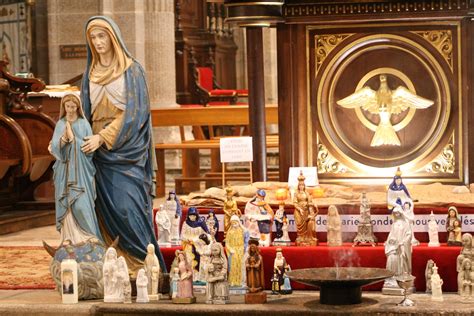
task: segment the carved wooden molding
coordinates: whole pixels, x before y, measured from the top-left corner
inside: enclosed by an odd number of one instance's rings
[[[446,61],[450,67],[451,71],[453,71],[453,59],[452,52],[453,54],[452,32],[449,30],[435,30],[431,31],[423,31],[411,32],[418,35],[422,37],[435,47],[437,51],[441,54]]]
[[[354,34],[330,34],[328,35],[320,35],[316,36],[315,50],[316,56],[316,70],[317,72],[325,59],[334,48],[341,42],[345,39]]]
[[[342,173],[352,172],[352,171],[332,156],[326,146],[321,143],[318,143],[317,169],[319,174],[329,173],[333,174]]]
[[[454,141],[454,132],[449,141],[440,154],[431,162],[425,167],[426,172],[433,173],[448,173],[453,174],[455,171],[456,159]]]
[[[422,1],[415,2],[407,0],[405,1],[400,1],[361,3],[332,3],[310,4],[305,4],[285,5],[283,11],[284,17],[313,16],[344,15],[384,14],[409,13],[446,12],[464,11],[469,9],[469,1],[465,0],[444,0]]]

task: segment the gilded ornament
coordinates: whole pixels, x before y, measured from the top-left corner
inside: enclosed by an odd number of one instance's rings
[[[441,153],[431,162],[425,167],[425,170],[430,173],[448,173],[453,174],[455,170],[455,165],[456,165],[455,161],[454,142],[454,135],[452,135],[447,145],[443,149]]]
[[[315,47],[316,55],[316,71],[318,71],[324,60],[335,47],[341,42],[352,34],[332,34],[328,35],[320,35],[315,37],[316,43]]]
[[[348,172],[348,168],[341,163],[332,156],[329,152],[326,146],[320,143],[318,145],[318,152],[317,163],[318,173],[322,174],[325,173],[343,173]]]
[[[352,94],[336,102],[339,105],[345,108],[352,109],[360,108],[373,114],[378,114],[381,119],[375,131],[375,134],[370,145],[372,147],[387,145],[402,146],[390,119],[392,114],[397,115],[409,109],[425,109],[433,105],[434,101],[423,98],[413,93],[405,87],[400,86],[393,90],[389,88],[386,74],[379,75],[380,85],[377,91],[372,90],[370,87],[366,86],[358,90]]]
[[[421,36],[433,45],[440,54],[441,54],[448,64],[452,72],[453,70],[453,59],[452,55],[453,49],[452,36],[452,32],[449,30],[433,30],[435,31],[430,31],[412,32],[420,36]]]

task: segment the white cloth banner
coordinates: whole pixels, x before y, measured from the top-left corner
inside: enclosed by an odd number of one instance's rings
[[[389,213],[385,215],[371,215],[374,232],[390,232],[392,221],[392,217]],[[359,217],[358,213],[353,215],[341,215],[342,228],[342,232],[357,232],[357,226],[359,222]],[[430,214],[421,214],[419,215],[415,215],[415,219],[414,232],[428,232],[428,223],[430,219]],[[462,226],[462,232],[474,232],[474,214],[460,215]],[[327,215],[318,215],[316,220],[317,224],[317,232],[326,232],[327,219]],[[438,214],[433,216],[438,224],[438,232],[446,232],[446,219],[447,215],[442,215]],[[289,222],[289,231],[295,233],[296,229],[293,215],[287,215]],[[217,214],[217,218],[219,219],[219,230],[223,231],[224,214]],[[273,231],[275,231],[275,225],[273,225]]]

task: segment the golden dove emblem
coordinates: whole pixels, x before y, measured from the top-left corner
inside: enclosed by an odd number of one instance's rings
[[[352,94],[336,102],[339,106],[350,109],[360,108],[373,114],[379,115],[380,120],[373,137],[370,146],[374,147],[386,145],[401,146],[400,140],[391,122],[391,118],[392,114],[396,115],[401,113],[410,108],[419,109],[425,109],[433,105],[434,101],[418,96],[403,86],[399,86],[394,90],[390,89],[387,82],[387,76],[383,74],[379,76],[380,84],[379,88],[376,92],[367,86],[363,87]]]

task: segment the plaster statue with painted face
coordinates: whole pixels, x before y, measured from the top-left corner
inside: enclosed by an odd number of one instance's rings
[[[155,218],[155,222],[157,226],[158,242],[159,246],[162,247],[170,247],[171,245],[171,228],[172,226],[171,221],[167,213],[164,209],[163,205],[160,205],[160,206],[156,213]]]
[[[228,279],[231,287],[241,287],[245,285],[244,255],[246,251],[249,238],[248,232],[241,223],[239,217],[236,215],[232,215],[230,222],[230,226],[225,239],[225,249],[228,257],[229,267],[229,274]]]
[[[170,191],[168,197],[163,206],[171,222],[170,237],[172,245],[180,245],[181,241],[180,236],[180,222],[182,214],[182,208],[179,199],[174,191]]]
[[[246,227],[248,230],[251,238],[258,240],[260,245],[266,247],[270,246],[271,240],[271,228],[272,226],[274,213],[269,204],[265,200],[266,195],[265,191],[260,189],[257,193],[254,198],[247,202],[245,209]]]

